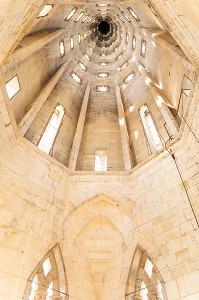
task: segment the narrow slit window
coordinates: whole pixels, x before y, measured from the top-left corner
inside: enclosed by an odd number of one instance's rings
[[[82,69],[85,71],[87,70],[87,67],[80,61],[78,61],[78,64],[81,68]]]
[[[147,41],[143,40],[141,42],[141,53],[140,53],[143,58],[145,58],[146,52],[146,42]]]
[[[126,33],[126,44],[128,44],[129,40],[129,33]]]
[[[132,43],[132,49],[135,50],[136,48],[136,38],[137,37],[133,36]]]
[[[127,22],[131,22],[130,18],[125,14],[126,13],[122,11],[123,16],[129,21]]]
[[[82,24],[83,23],[88,19],[89,15],[88,15],[82,20]]]
[[[6,88],[8,95],[10,101],[20,90],[20,87],[18,77],[16,74],[13,78],[6,83]]]
[[[48,257],[43,263],[43,267],[44,275],[47,276],[51,269],[51,265],[50,260]]]
[[[151,261],[147,258],[144,268],[150,278],[152,277],[153,267],[153,265]]]
[[[151,154],[162,148],[162,143],[156,127],[155,123],[146,103],[139,109],[139,112],[141,120],[145,134],[150,153]]]
[[[81,85],[82,81],[82,80],[73,70],[70,75],[73,80],[77,82],[77,83]]]
[[[78,22],[82,17],[84,13],[85,12],[81,12],[77,17],[75,20],[75,22]]]
[[[104,92],[102,93],[106,92],[110,92],[110,86],[100,85],[102,86],[97,86],[96,88],[96,92]]]
[[[28,298],[28,300],[34,300],[35,296],[35,291],[39,290],[38,289],[38,275],[35,275],[32,281],[31,285],[31,289],[30,294]]]
[[[65,54],[65,47],[64,40],[61,40],[59,43],[60,55],[62,58]]]
[[[48,300],[52,299],[52,297],[54,293],[54,286],[53,282],[51,282],[47,290],[47,299],[46,297],[47,300],[50,299]]]
[[[131,7],[129,7],[127,8],[136,21],[139,22],[140,20],[140,19],[135,12]]]
[[[39,148],[46,153],[49,154],[54,142],[61,124],[62,120],[64,116],[65,110],[59,103],[56,107],[54,112],[48,124],[40,141],[38,145],[38,149]]]
[[[99,64],[102,66],[108,66],[108,62],[100,62]]]
[[[74,7],[70,12],[66,18],[65,17],[65,21],[69,21],[75,13],[76,12],[78,8],[76,7]]]
[[[72,51],[74,48],[74,38],[72,36],[70,39],[70,47]]]
[[[84,57],[89,61],[92,59],[85,53],[84,52]]]
[[[81,34],[79,32],[78,37],[78,43],[81,44]]]
[[[147,300],[148,298],[148,290],[144,282],[141,283],[140,296],[143,297],[143,300]]]
[[[95,171],[107,171],[107,155],[106,157],[105,151],[96,151],[95,158]]]
[[[48,4],[43,7],[45,8],[43,8],[38,16],[38,18],[47,16],[53,7],[53,5],[52,4]]]

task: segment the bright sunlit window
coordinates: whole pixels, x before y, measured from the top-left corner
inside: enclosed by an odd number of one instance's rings
[[[81,84],[82,80],[73,70],[70,75],[72,77],[70,78],[74,78],[72,79],[77,82],[79,84]]]
[[[20,87],[18,79],[18,77],[16,74],[13,78],[6,83],[6,88],[8,95],[10,101],[20,90]]]
[[[66,21],[70,20],[77,10],[79,8],[75,7],[74,7],[65,19],[65,21]]]
[[[78,37],[78,42],[80,45],[81,41],[81,34],[79,32]]]
[[[50,299],[48,300],[52,299],[53,293],[54,295],[53,291],[54,287],[53,282],[51,282],[47,290],[47,296],[46,298],[47,300]]]
[[[65,47],[64,40],[61,40],[59,43],[60,55],[62,58],[65,54]]]
[[[97,92],[109,92],[110,91],[110,87],[109,86],[105,86],[103,85],[101,86],[97,86],[96,89]]]
[[[143,40],[141,42],[141,56],[144,57],[145,57],[146,51],[146,42],[147,41]]]
[[[135,12],[131,7],[129,7],[127,8],[136,21],[138,22],[141,20],[139,18]]]
[[[84,57],[89,61],[92,59],[85,53],[84,52]]]
[[[84,12],[81,12],[77,17],[75,20],[75,22],[78,22],[81,18],[83,16]]]
[[[124,84],[126,84],[127,85],[133,78],[135,74],[133,71],[132,73],[131,73],[126,77],[124,79]]]
[[[99,64],[102,66],[108,66],[108,62],[100,62]]]
[[[32,281],[31,287],[31,291],[29,296],[28,299],[29,300],[34,300],[35,298],[35,291],[38,290],[38,277],[36,274]]]
[[[145,269],[145,270],[150,278],[151,278],[153,269],[153,265],[151,261],[147,258],[144,269]]]
[[[50,260],[48,257],[43,263],[43,267],[44,275],[47,276],[51,269],[51,265]]]
[[[98,77],[101,78],[108,78],[109,77],[109,73],[107,72],[100,72],[102,73],[98,73]]]
[[[88,18],[90,16],[88,15],[85,17],[84,18],[82,21],[83,24]]]
[[[140,296],[144,297],[143,298],[143,300],[148,300],[148,290],[144,282],[141,283],[141,287]]]
[[[145,132],[146,140],[147,138],[147,143],[149,147],[150,154],[151,154],[162,148],[162,143],[156,127],[155,123],[149,110],[147,105],[145,103],[139,110],[140,115],[142,124]]]
[[[136,37],[134,35],[132,41],[132,47],[134,51],[136,48]]]
[[[123,16],[130,22],[131,21],[129,17],[122,11]]]
[[[120,66],[122,67],[118,67],[117,70],[119,71],[123,71],[128,65],[128,61],[126,61]]]
[[[106,7],[111,5],[109,4],[107,4],[103,3],[105,4],[102,3],[100,4],[96,4],[96,6],[101,7]]]
[[[80,61],[78,61],[78,64],[81,68],[82,69],[85,71],[87,70],[87,67]]]
[[[123,54],[122,52],[116,59],[118,61],[122,58]]]
[[[126,33],[126,44],[128,44],[129,40],[129,33]]]
[[[99,151],[101,150],[97,151],[96,150],[95,157],[95,171],[107,171],[107,157],[105,151]]]
[[[38,16],[38,18],[47,16],[51,10],[53,6],[52,4],[48,4],[44,6],[44,7]]]
[[[40,141],[38,145],[38,149],[39,148],[46,153],[49,154],[54,142],[62,120],[65,112],[65,109],[59,103],[56,107],[54,112],[48,124]]]
[[[71,50],[74,49],[74,38],[72,36],[70,39],[70,46]]]

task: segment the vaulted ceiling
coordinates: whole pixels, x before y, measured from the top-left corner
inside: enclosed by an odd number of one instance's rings
[[[71,152],[78,134],[77,130],[83,107],[84,100],[89,84],[88,101],[81,132],[76,159],[75,170],[93,170],[93,157],[98,150],[106,151],[109,161],[109,170],[125,170],[130,169],[148,157],[148,147],[142,126],[140,122],[139,109],[145,103],[149,106],[159,131],[163,146],[171,136],[177,137],[176,131],[172,131],[159,108],[163,102],[167,107],[167,113],[172,119],[178,109],[184,75],[192,80],[194,69],[194,61],[191,57],[187,58],[187,50],[175,40],[175,35],[163,18],[159,6],[150,1],[133,0],[129,1],[76,1],[52,0],[41,5],[31,14],[26,27],[12,46],[13,52],[7,55],[7,59],[3,61],[2,72],[5,83],[17,75],[19,82],[20,90],[13,98],[8,100],[21,134],[37,146],[56,104],[60,103],[65,109],[65,117],[51,155],[66,166],[70,168]],[[130,154],[126,154],[126,146]]]

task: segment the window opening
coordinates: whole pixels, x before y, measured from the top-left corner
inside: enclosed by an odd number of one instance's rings
[[[87,67],[80,61],[78,61],[78,64],[81,68],[82,69],[85,71],[87,70]]]
[[[83,83],[82,82],[82,80],[75,72],[71,72],[70,76],[72,76],[70,77],[74,79],[72,80],[74,80],[79,84]]]
[[[18,76],[16,75],[6,83],[6,88],[8,95],[10,101],[20,90],[20,86],[18,78]]]
[[[105,151],[102,151],[98,150],[97,152],[96,150],[95,159],[95,171],[107,171],[107,157],[105,153]]]
[[[137,37],[133,36],[132,45],[133,50],[137,49],[136,48],[136,38]]]
[[[153,265],[149,259],[147,258],[144,269],[145,269],[145,270],[150,278],[151,278],[153,269]]]
[[[50,299],[48,300],[53,299],[51,297],[53,296],[54,292],[53,290],[54,288],[53,282],[51,282],[47,290],[47,298],[45,299]]]
[[[44,275],[47,276],[47,275],[50,271],[51,269],[51,265],[50,260],[48,257],[43,263],[43,267]]]
[[[129,7],[127,8],[136,21],[138,22],[141,20],[139,18],[135,12],[131,7]]]
[[[70,46],[71,50],[74,49],[74,38],[72,36],[70,39]]]
[[[147,41],[143,40],[141,42],[141,53],[140,53],[143,58],[145,58],[146,50],[146,42]]]
[[[79,32],[78,37],[78,43],[81,44],[81,34]]]
[[[75,22],[78,22],[81,18],[83,16],[84,12],[81,12],[76,19]]]
[[[38,16],[38,18],[47,16],[51,10],[53,6],[52,4],[48,4],[43,7],[45,8],[43,8]]]
[[[150,154],[151,154],[162,148],[162,143],[156,127],[155,123],[146,103],[139,109],[139,115],[140,113],[141,120],[146,138]]]
[[[102,86],[97,86],[96,89],[97,92],[110,92],[110,86],[100,85]]]
[[[144,297],[143,298],[143,300],[148,300],[148,295],[147,297],[148,293],[148,290],[144,282],[142,280],[141,287],[140,296]]]
[[[63,40],[59,42],[60,55],[62,58],[65,54],[65,47],[64,40]]]
[[[38,144],[38,148],[39,148],[43,151],[48,154],[50,153],[52,147],[57,135],[59,129],[63,118],[64,117],[65,109],[59,104],[58,104],[55,109],[53,114],[48,124],[40,141]]]
[[[76,12],[78,8],[76,7],[74,7],[65,19],[65,21],[69,21],[75,13]]]
[[[30,294],[28,298],[28,300],[34,300],[35,296],[35,293],[38,289],[38,275],[35,275],[31,284],[31,290]]]

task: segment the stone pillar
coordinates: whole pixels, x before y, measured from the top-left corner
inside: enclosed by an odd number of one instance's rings
[[[46,84],[41,90],[37,96],[33,101],[33,103],[31,107],[27,113],[24,117],[19,124],[19,130],[22,135],[24,135],[37,115],[41,109],[48,97],[59,80],[65,71],[68,64],[68,61],[61,66],[53,76]]]
[[[144,300],[142,296],[138,295],[136,296],[134,296],[133,300]]]
[[[120,88],[119,86],[116,86],[116,96],[118,112],[119,119],[124,121],[122,125],[120,122],[120,129],[122,145],[123,154],[124,160],[125,170],[130,170],[132,167],[132,155],[129,141],[129,137],[127,128],[126,123],[124,110],[122,98]]]
[[[42,289],[38,290],[37,289],[34,293],[33,300],[46,300],[47,294],[47,290],[42,290],[44,289],[40,290]]]
[[[68,167],[72,170],[75,170],[76,168],[77,160],[80,147],[84,126],[86,115],[89,97],[90,95],[90,84],[88,84],[85,91],[82,103],[82,105],[79,117],[75,135],[73,142],[73,143],[70,156],[69,163]]]
[[[157,288],[157,286],[153,286],[149,288],[148,289],[148,295],[147,293],[148,300],[162,300],[161,294],[159,292]]]
[[[14,51],[10,56],[6,63],[12,63],[16,64],[23,60],[32,54],[51,42],[55,39],[59,37],[64,31],[63,29],[58,29],[54,31],[39,32],[32,34],[31,37],[25,37],[21,42],[22,47]]]

